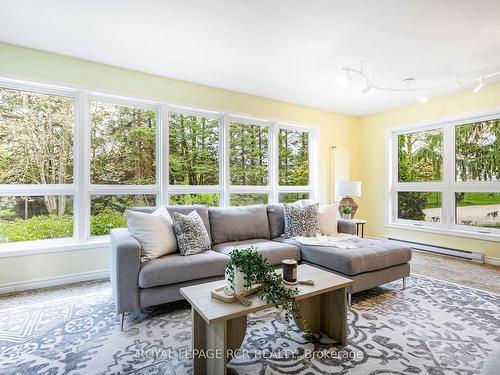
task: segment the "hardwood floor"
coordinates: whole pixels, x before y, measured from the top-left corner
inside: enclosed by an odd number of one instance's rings
[[[411,263],[411,272],[466,286],[495,293],[500,295],[500,266],[496,266],[464,260],[457,258],[418,251],[413,251],[413,257]]]

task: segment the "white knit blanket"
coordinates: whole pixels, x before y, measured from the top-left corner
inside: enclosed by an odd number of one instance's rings
[[[344,249],[349,249],[358,248],[355,244],[346,241],[355,237],[352,235],[340,233],[336,235],[330,236],[317,235],[316,237],[305,237],[299,236],[294,238],[295,240],[304,245],[323,246],[332,246]]]

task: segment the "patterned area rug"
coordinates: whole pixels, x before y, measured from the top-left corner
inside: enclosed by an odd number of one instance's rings
[[[462,374],[477,374],[492,349],[500,346],[500,296],[412,274],[409,286],[402,292],[400,282],[391,283],[364,293],[355,295],[349,314],[349,346],[340,349],[329,339],[320,335],[307,339],[294,325],[287,336],[284,318],[274,308],[249,316],[247,334],[241,351],[229,364],[229,374]],[[0,311],[0,374],[191,374],[192,368],[189,356],[191,328],[189,307],[184,303],[147,310],[127,321],[124,333],[120,331],[110,292],[102,292],[84,296]]]

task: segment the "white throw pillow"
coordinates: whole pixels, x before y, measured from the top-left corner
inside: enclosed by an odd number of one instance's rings
[[[177,241],[172,226],[172,218],[164,206],[161,206],[151,214],[128,210],[124,211],[127,219],[129,231],[138,241],[142,247],[141,256],[141,262],[157,258],[169,254],[174,253],[178,251]]]
[[[337,226],[339,203],[332,203],[334,204],[321,205],[318,207],[319,221],[319,225],[320,233],[324,235],[333,235],[338,233]]]

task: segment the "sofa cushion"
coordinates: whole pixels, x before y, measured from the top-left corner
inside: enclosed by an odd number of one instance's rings
[[[378,270],[397,265],[406,263],[411,260],[411,249],[394,243],[388,240],[373,240],[356,237],[348,241],[356,244],[357,248],[351,249],[343,249],[332,246],[315,246],[303,245],[292,239],[285,239],[279,238],[272,241],[291,244],[298,246],[301,250],[301,254],[302,260],[324,267],[343,274],[352,276],[366,272]]]
[[[298,247],[292,244],[275,242],[265,239],[252,239],[248,240],[235,242],[228,242],[219,244],[212,247],[215,251],[228,255],[230,255],[231,251],[236,248],[240,249],[247,248],[251,246],[255,247],[256,251],[263,255],[272,265],[279,265],[285,259],[294,259],[300,262],[301,256],[300,251]]]
[[[172,216],[174,212],[178,212],[182,214],[186,215],[193,211],[193,210],[197,212],[201,217],[206,228],[211,241],[210,224],[208,210],[208,206],[198,205],[167,205],[166,207],[169,214]],[[158,207],[136,207],[132,209],[135,211],[150,213],[154,212]]]
[[[269,224],[270,235],[271,239],[277,238],[281,236],[284,232],[284,204],[268,204],[267,207],[267,213]]]
[[[213,207],[209,208],[209,214],[212,238],[212,243],[215,244],[234,241],[241,241],[249,239],[261,238],[268,239],[270,238],[269,228],[266,209],[266,205],[253,205],[255,206],[221,208]]]
[[[198,254],[187,256],[183,256],[178,253],[172,254],[152,260],[143,264],[139,273],[139,288],[147,288],[178,283],[186,281],[200,279],[215,276],[220,276],[224,275],[224,270],[230,258],[224,254],[212,250],[208,250]]]

